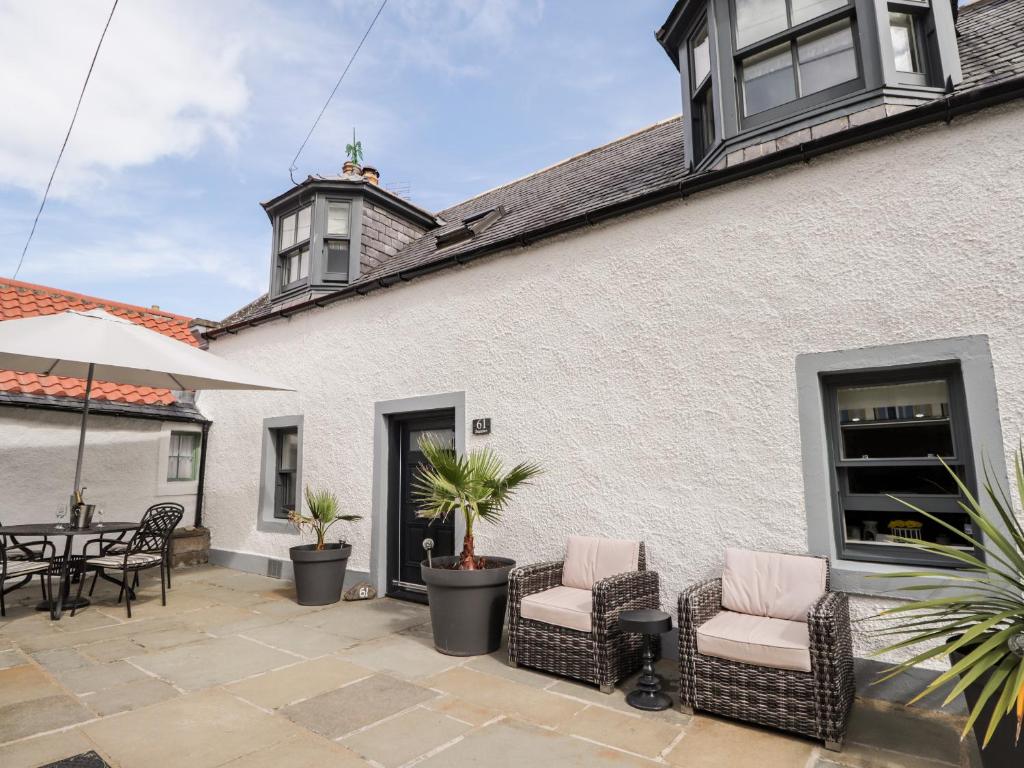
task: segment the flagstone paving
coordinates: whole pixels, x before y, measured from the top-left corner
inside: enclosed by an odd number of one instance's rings
[[[115,768],[220,768],[304,768],[314,766],[349,768],[461,768],[529,766],[730,768],[976,768],[976,751],[958,740],[961,716],[910,710],[888,701],[858,700],[844,751],[833,754],[814,741],[708,716],[637,712],[624,702],[628,681],[609,696],[594,687],[534,671],[507,667],[504,653],[468,659],[444,656],[433,650],[426,607],[387,599],[317,608],[295,604],[289,583],[226,569],[207,567],[176,572],[167,607],[159,605],[159,582],[144,581],[130,622],[109,583],[99,583],[91,607],[55,623],[33,609],[39,590],[25,588],[8,596],[8,617],[0,620],[0,767],[31,768],[93,750]],[[671,661],[658,664],[665,677],[675,678]]]

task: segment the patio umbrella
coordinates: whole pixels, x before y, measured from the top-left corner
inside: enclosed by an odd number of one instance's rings
[[[233,390],[289,390],[291,389],[237,364],[98,309],[84,312],[70,310],[59,314],[11,320],[0,322],[0,369],[86,379],[86,384],[75,476],[74,491],[79,491],[92,383],[94,379],[132,385],[177,390],[218,389]]]

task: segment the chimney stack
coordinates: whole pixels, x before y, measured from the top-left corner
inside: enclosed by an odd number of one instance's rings
[[[362,177],[367,182],[374,185],[379,185],[379,172],[376,168],[369,166],[364,166],[362,169]]]

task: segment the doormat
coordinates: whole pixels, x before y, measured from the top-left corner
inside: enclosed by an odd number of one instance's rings
[[[47,764],[41,768],[111,768],[95,751],[88,752],[65,758],[58,761]]]

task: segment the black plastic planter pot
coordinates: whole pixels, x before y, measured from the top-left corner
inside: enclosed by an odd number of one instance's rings
[[[294,546],[290,548],[290,556],[293,564],[297,601],[301,605],[326,605],[339,602],[347,566],[347,562],[352,550],[351,544],[326,544],[325,549],[317,551],[314,544]]]
[[[983,708],[982,713],[973,726],[974,735],[978,745],[984,768],[1008,768],[1012,766],[1024,766],[1024,738],[1016,747],[1014,741],[1016,726],[1015,710],[1011,710],[1011,714],[1005,717],[997,727],[987,747],[981,749],[997,696],[993,696]],[[972,711],[989,677],[988,673],[984,674],[967,687],[964,694],[969,707]],[[954,651],[950,657],[953,664],[957,663],[974,648],[969,646],[959,651]]]
[[[486,561],[492,566],[481,570],[455,570],[449,567],[458,561],[457,557],[434,558],[432,568],[425,560],[421,564],[421,574],[427,588],[435,648],[441,653],[456,656],[471,656],[492,653],[499,649],[506,611],[509,573],[516,562],[508,558],[486,557]]]

